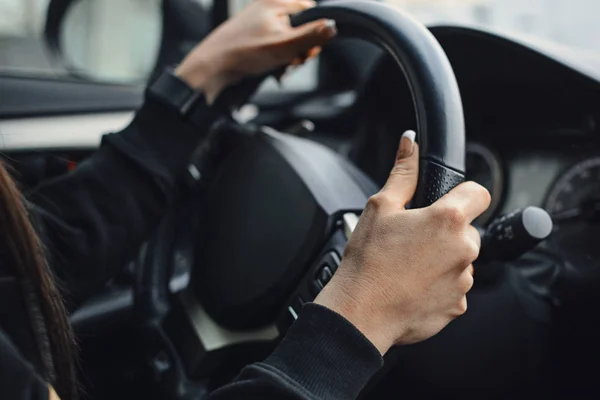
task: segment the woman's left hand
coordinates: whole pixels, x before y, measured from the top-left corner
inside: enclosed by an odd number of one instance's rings
[[[224,23],[193,49],[174,72],[194,88],[203,92],[210,104],[223,89],[249,75],[256,75],[289,64],[298,64],[320,52],[320,46],[336,35],[337,32],[334,21],[325,19],[311,22],[295,28],[290,25],[289,16],[315,6],[316,2],[308,0],[256,0],[241,12]]]

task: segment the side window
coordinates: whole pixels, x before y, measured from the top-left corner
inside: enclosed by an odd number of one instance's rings
[[[41,76],[54,75],[76,75],[85,79],[94,81],[128,83],[143,83],[151,72],[157,56],[162,35],[161,0],[73,0],[65,13],[58,39],[61,50],[61,58],[51,57],[43,36],[49,0],[0,0],[0,73]]]
[[[43,36],[43,31],[49,0],[0,0],[0,73],[47,74],[57,74],[65,71],[59,67],[53,66],[46,51]]]
[[[61,49],[66,62],[76,71],[94,80],[129,83],[145,81],[151,73],[158,54],[162,35],[161,0],[80,0],[73,3],[65,15],[62,30],[59,37]]]

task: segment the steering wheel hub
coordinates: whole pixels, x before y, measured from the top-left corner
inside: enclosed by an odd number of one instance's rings
[[[317,254],[343,212],[362,210],[369,196],[377,192],[377,187],[360,171],[330,149],[311,141],[264,129],[246,143],[238,147],[226,160],[208,193],[206,212],[200,221],[201,233],[197,239],[194,284],[196,294],[209,314],[217,321],[228,328],[235,329],[258,327],[272,321],[286,298],[304,273],[307,265]]]

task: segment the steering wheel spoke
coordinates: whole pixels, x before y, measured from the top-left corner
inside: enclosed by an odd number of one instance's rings
[[[289,327],[298,317],[304,304],[313,301],[320,292],[329,282],[339,267],[341,260],[341,256],[346,245],[348,238],[347,233],[353,231],[358,218],[356,214],[352,213],[346,213],[341,221],[337,224],[337,228],[331,237],[323,247],[318,256],[308,269],[304,277],[288,299],[277,319],[276,325],[281,332],[285,332]]]

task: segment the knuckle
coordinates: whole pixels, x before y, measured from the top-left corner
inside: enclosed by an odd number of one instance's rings
[[[464,261],[465,261],[469,264],[473,263],[478,258],[480,250],[478,246],[473,242],[467,238],[465,240],[463,252]]]
[[[461,263],[461,267],[467,266],[477,260],[480,250],[478,246],[474,242],[467,238],[465,238],[463,244],[459,247],[460,251],[460,255],[459,259]]]
[[[456,228],[464,226],[466,222],[466,216],[463,210],[458,206],[454,204],[450,204],[442,208],[441,212],[443,220],[451,227]]]
[[[468,306],[467,305],[467,301],[466,296],[463,296],[463,297],[459,303],[458,303],[456,311],[457,311],[458,316],[464,315],[467,311]]]
[[[479,184],[473,181],[469,181],[464,183],[468,190],[470,192],[475,196],[476,196],[489,204],[491,201],[491,194],[486,188]]]
[[[473,243],[477,246],[478,250],[481,246],[481,234],[474,226],[470,225],[467,227],[467,231],[466,233],[467,237],[471,239]]]
[[[380,192],[368,198],[367,205],[368,208],[374,211],[380,211],[386,209],[391,206],[392,202],[388,195],[384,192]]]
[[[463,294],[465,294],[469,292],[472,288],[474,284],[474,279],[470,272],[468,270],[464,270],[466,271],[461,275],[460,284],[460,290],[461,288]]]
[[[491,194],[488,189],[482,186],[480,186],[482,191],[482,194],[485,200],[486,204],[491,204],[492,200]]]
[[[474,265],[472,264],[471,263],[467,269],[468,273],[470,274],[472,279],[473,279],[475,272]]]
[[[456,303],[455,303],[451,309],[450,314],[451,318],[457,318],[465,314],[467,310],[467,303],[466,296],[464,296]]]

